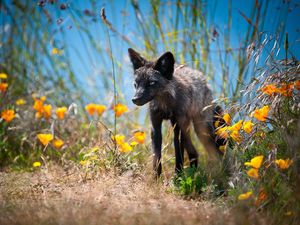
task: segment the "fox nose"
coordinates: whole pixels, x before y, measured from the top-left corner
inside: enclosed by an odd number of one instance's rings
[[[141,106],[142,105],[146,103],[144,103],[142,98],[138,96],[134,96],[132,100],[132,102],[136,105]]]
[[[135,104],[137,104],[138,100],[138,96],[137,98],[136,96],[132,98],[132,102]]]

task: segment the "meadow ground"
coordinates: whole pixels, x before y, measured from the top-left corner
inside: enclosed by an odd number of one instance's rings
[[[136,174],[130,171],[121,175],[108,174],[94,175],[93,178],[86,178],[85,174],[75,169],[64,169],[58,166],[52,166],[46,170],[46,168],[33,172],[13,172],[11,173],[1,172],[0,177],[0,213],[0,224],[208,224],[217,223],[217,217],[219,222],[221,217],[228,217],[228,210],[219,204],[198,199],[198,200],[185,199],[169,191],[170,185],[165,182],[155,182],[144,174]]]

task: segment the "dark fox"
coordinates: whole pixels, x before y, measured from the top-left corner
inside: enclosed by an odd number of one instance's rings
[[[185,148],[187,152],[191,166],[197,167],[198,163],[198,153],[193,145],[189,134],[191,125],[193,123],[195,131],[199,139],[211,156],[218,154],[222,154],[217,148],[222,144],[224,144],[224,140],[218,139],[214,133],[214,121],[219,120],[219,115],[223,114],[221,107],[215,106],[212,102],[212,92],[207,84],[203,75],[200,71],[194,70],[188,67],[175,64],[174,56],[171,52],[167,52],[162,55],[155,61],[148,61],[130,47],[128,51],[130,59],[133,65],[135,79],[134,84],[136,92],[132,100],[135,105],[142,106],[150,101],[150,117],[152,125],[151,135],[152,141],[152,147],[154,155],[153,164],[156,175],[160,175],[162,170],[161,163],[161,152],[162,138],[161,129],[163,120],[170,120],[174,129],[174,141],[176,164],[175,170],[177,173],[182,171],[183,167],[184,153]]]

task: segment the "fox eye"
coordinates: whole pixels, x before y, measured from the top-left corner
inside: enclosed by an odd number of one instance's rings
[[[156,84],[156,81],[150,81],[149,85],[151,86]]]
[[[137,83],[134,83],[135,90],[137,87]]]

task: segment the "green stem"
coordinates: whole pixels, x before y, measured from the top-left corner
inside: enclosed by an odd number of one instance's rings
[[[106,31],[109,44],[110,57],[112,65],[112,72],[113,80],[114,98],[114,109],[117,103],[117,99],[116,82],[115,71],[114,60],[112,52],[112,47],[109,32],[109,27],[106,19],[105,10],[103,7],[101,10],[101,17],[106,26]],[[116,129],[117,121],[116,112],[114,115],[114,137],[116,134]],[[116,153],[117,147],[116,142],[114,139],[114,149]]]

